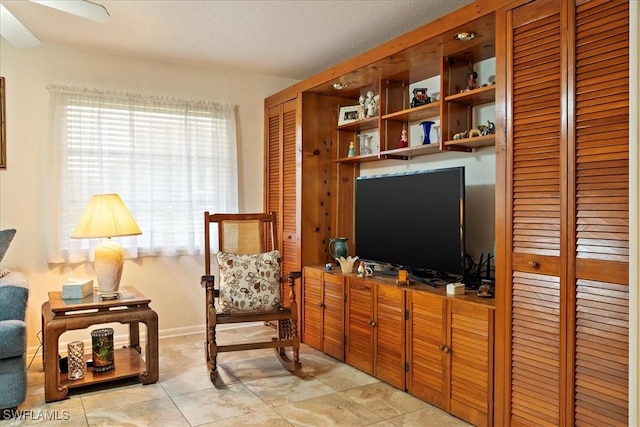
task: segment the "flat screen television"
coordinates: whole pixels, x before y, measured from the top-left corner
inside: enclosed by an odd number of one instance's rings
[[[360,259],[406,269],[413,275],[424,278],[443,278],[460,277],[464,276],[465,230],[464,224],[465,212],[465,167],[446,168],[404,173],[357,177],[355,185],[355,238],[356,254]]]

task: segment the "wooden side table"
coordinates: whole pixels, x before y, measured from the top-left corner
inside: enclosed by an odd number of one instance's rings
[[[138,376],[143,385],[157,382],[159,375],[158,348],[158,316],[149,306],[150,300],[132,287],[125,287],[120,290],[118,299],[103,301],[97,292],[82,299],[62,300],[62,292],[49,292],[49,300],[42,305],[43,357],[45,376],[45,401],[50,402],[66,398],[69,389],[109,381]],[[101,373],[94,373],[89,367],[83,379],[69,380],[66,374],[60,374],[59,365],[58,343],[60,335],[66,331],[87,328],[95,324],[115,323],[129,324],[129,347],[114,349],[115,369]],[[145,359],[142,358],[139,336],[139,323],[145,324],[147,329]]]

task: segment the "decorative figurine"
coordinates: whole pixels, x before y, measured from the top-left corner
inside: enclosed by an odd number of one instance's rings
[[[473,90],[477,88],[478,86],[477,81],[478,73],[474,71],[470,71],[468,74],[467,90]]]
[[[347,157],[354,157],[356,154],[355,145],[353,141],[350,141],[349,146]]]
[[[488,120],[488,125],[482,129],[481,130],[481,135],[483,136],[493,134],[495,134],[495,124],[492,122]]]
[[[357,112],[357,116],[358,120],[365,119],[366,117],[365,100],[365,96],[361,95],[359,98],[359,104]]]
[[[407,134],[406,128],[401,131],[401,137],[399,142],[397,148],[404,148],[408,147],[408,143]]]
[[[360,277],[369,277],[373,275],[373,269],[363,261],[360,261],[359,265],[357,269],[358,275]]]
[[[365,277],[365,265],[366,265],[364,261],[361,261],[357,269],[358,275],[360,277]]]
[[[373,91],[368,91],[366,95],[366,99],[365,104],[367,108],[367,112],[366,117],[368,118],[373,117],[377,115],[377,104],[375,96]]]
[[[466,129],[465,131],[458,133],[453,136],[453,140],[457,140],[467,138],[469,133]]]
[[[431,98],[427,94],[427,88],[413,88],[413,98],[409,106],[412,108],[419,106],[428,104],[431,102]]]

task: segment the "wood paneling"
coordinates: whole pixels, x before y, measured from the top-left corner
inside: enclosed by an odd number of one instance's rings
[[[408,308],[410,315],[408,336],[409,340],[408,358],[409,368],[408,388],[409,392],[443,409],[447,409],[448,376],[444,373],[448,371],[447,357],[440,347],[447,342],[447,308],[445,299],[432,297],[414,292],[409,295],[408,302]]]
[[[399,288],[388,286],[376,286],[376,293],[375,334],[375,365],[374,376],[398,388],[405,390],[405,372],[404,368],[405,356],[405,316],[404,312],[405,304],[405,292]]]
[[[575,415],[576,425],[627,425],[628,413],[628,347],[629,327],[628,304],[628,287],[624,285],[582,280],[578,280],[576,295],[577,306],[576,331],[575,406]]]
[[[348,297],[347,326],[346,362],[355,367],[369,374],[373,374],[374,360],[374,355],[372,351],[374,347],[374,335],[371,323],[373,319],[373,306],[375,287],[373,283],[347,277]]]
[[[513,299],[511,348],[512,353],[511,392],[511,415],[513,423],[529,425],[559,425],[560,346],[559,316],[560,310],[560,296],[559,281],[557,277],[515,272],[513,279]]]
[[[629,151],[629,133],[628,129],[629,111],[629,68],[628,64],[629,46],[629,20],[628,1],[589,1],[579,6],[576,11],[576,80],[575,84],[576,196],[576,256],[581,259],[613,261],[627,265],[629,260],[628,229],[629,219],[628,215],[629,175],[628,171]],[[582,270],[589,263],[581,263],[577,273],[577,277],[582,277]],[[601,280],[607,280],[607,269],[601,269]]]
[[[301,338],[304,343],[319,350],[323,349],[322,343],[323,327],[322,295],[323,289],[322,283],[323,277],[323,273],[318,270],[310,268],[304,268],[303,276],[302,307],[302,329]]]
[[[451,356],[450,369],[450,412],[476,425],[492,425],[493,413],[493,400],[490,394],[493,389],[493,309],[476,305],[463,303],[453,300],[450,305]]]
[[[508,391],[497,405],[504,408],[496,420],[503,425],[622,425],[626,423],[628,410],[628,342],[629,180],[628,89],[629,21],[628,0],[538,0],[506,12],[507,32],[507,102],[511,108],[507,130],[512,137],[506,155],[507,192],[506,201],[507,212],[512,218],[512,240],[507,237],[506,250],[511,256],[511,271],[506,274],[507,300],[496,306],[506,310],[511,321],[507,339],[507,360],[497,359]]]

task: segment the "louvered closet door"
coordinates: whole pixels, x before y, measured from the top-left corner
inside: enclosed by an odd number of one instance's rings
[[[278,235],[281,236],[282,204],[282,190],[281,185],[282,157],[281,153],[282,149],[282,106],[278,105],[267,110],[267,142],[265,163],[266,167],[266,173],[265,182],[266,186],[265,193],[265,212],[275,211],[277,216],[278,226]]]
[[[561,273],[560,256],[563,245],[561,198],[565,195],[561,183],[567,179],[561,164],[561,90],[562,86],[561,57],[560,0],[539,0],[516,9],[508,15],[512,44],[507,56],[513,72],[509,89],[513,101],[511,114],[512,120],[510,152],[511,173],[510,206],[512,219],[511,242],[512,265],[511,278],[511,319],[510,412],[506,415],[511,424],[534,425],[560,425],[560,350],[561,346],[560,301]]]
[[[575,248],[576,252],[575,321],[575,425],[627,425],[628,412],[628,214],[629,78],[629,9],[627,0],[578,1],[575,13],[576,26],[575,135]]]
[[[291,272],[300,270],[298,259],[297,226],[297,220],[296,205],[297,197],[296,184],[297,180],[296,157],[296,149],[297,145],[296,132],[296,119],[295,100],[284,105],[283,115],[282,172],[282,193],[283,197],[282,206],[282,214],[280,219],[282,226],[282,233],[280,234],[282,241],[281,247],[284,273],[285,277]]]

